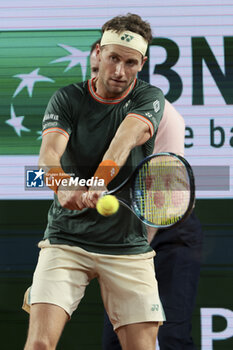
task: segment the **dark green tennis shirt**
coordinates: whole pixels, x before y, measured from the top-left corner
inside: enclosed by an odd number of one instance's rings
[[[150,127],[151,137],[144,145],[134,148],[131,152],[125,165],[114,180],[109,184],[108,189],[114,188],[126,178],[141,160],[152,153],[156,131],[163,114],[164,104],[164,96],[160,89],[140,80],[135,79],[123,97],[116,99],[104,99],[96,94],[92,80],[62,88],[55,93],[48,104],[43,121],[43,134],[58,132],[64,134],[68,139],[67,147],[61,159],[62,167],[67,173],[71,173],[80,178],[89,179],[93,176],[97,168],[109,146],[119,126],[126,116],[139,119]],[[77,246],[92,252],[107,254],[134,254],[143,253],[151,250],[147,240],[145,225],[128,209],[121,205],[117,213],[109,217],[103,217],[94,209],[84,209],[80,212],[62,208],[55,194],[54,199],[48,214],[48,222],[43,239],[48,238],[52,244],[65,244]]]

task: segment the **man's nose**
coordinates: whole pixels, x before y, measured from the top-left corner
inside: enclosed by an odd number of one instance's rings
[[[116,75],[121,76],[123,76],[125,74],[125,70],[123,62],[118,62],[117,66],[116,64],[116,69],[115,71]]]

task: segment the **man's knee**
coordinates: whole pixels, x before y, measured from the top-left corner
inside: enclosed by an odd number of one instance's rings
[[[143,323],[132,324],[120,327],[117,331],[118,336],[123,350],[145,350],[143,349],[151,350],[155,349],[156,340],[159,324],[158,322],[141,322]]]

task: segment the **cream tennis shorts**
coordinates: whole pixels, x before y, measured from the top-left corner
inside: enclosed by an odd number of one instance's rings
[[[92,253],[77,247],[65,245],[58,245],[50,244],[48,240],[39,242],[39,246],[41,249],[37,266],[33,278],[33,284],[25,294],[23,309],[30,313],[30,305],[37,303],[48,303],[57,305],[64,309],[70,317],[77,308],[84,294],[86,287],[93,278],[97,278],[99,282],[104,305],[115,330],[124,325],[142,322],[157,322],[162,323],[165,319],[163,308],[160,301],[153,263],[154,251],[142,254],[132,255],[112,255]]]

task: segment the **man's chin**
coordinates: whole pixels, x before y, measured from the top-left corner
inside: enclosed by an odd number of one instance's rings
[[[121,84],[123,85],[115,84],[111,84],[109,87],[109,92],[117,95],[122,94],[123,94],[126,89],[127,91],[128,86]]]

